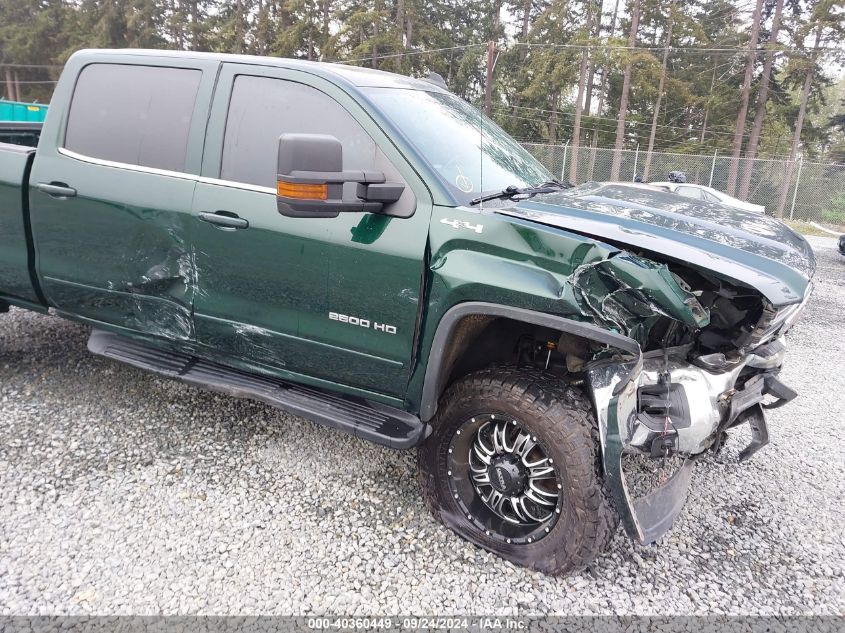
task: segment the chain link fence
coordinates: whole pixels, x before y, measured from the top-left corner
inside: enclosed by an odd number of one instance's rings
[[[845,225],[845,165],[813,162],[801,159],[792,162],[782,159],[744,159],[738,159],[735,196],[753,203],[765,206],[767,214],[776,216],[782,205],[781,217],[802,221],[813,221],[836,225]],[[645,150],[622,150],[617,181],[633,181],[638,174],[646,182],[667,180],[669,171],[683,171],[688,182],[710,186],[721,191],[727,191],[732,160],[729,156],[652,152],[651,158]],[[522,143],[526,149],[562,180],[578,183],[611,180],[614,150],[607,148],[580,147],[576,153],[567,145]],[[782,191],[784,180],[789,182],[786,192]],[[569,177],[575,162],[575,178]],[[744,183],[747,179],[747,194],[743,195]]]

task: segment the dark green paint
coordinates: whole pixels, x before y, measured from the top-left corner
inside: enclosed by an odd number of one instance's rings
[[[26,262],[32,260],[48,303],[61,314],[165,346],[198,353],[234,366],[333,389],[419,410],[424,375],[434,335],[443,314],[459,302],[480,301],[529,309],[594,324],[642,341],[660,312],[695,329],[707,324],[708,316],[692,295],[681,288],[664,265],[627,252],[618,245],[644,240],[671,259],[672,252],[701,255],[748,279],[758,279],[764,293],[777,285],[798,296],[814,263],[801,244],[777,224],[746,218],[720,227],[717,211],[708,207],[698,219],[641,197],[625,202],[626,191],[591,190],[542,196],[518,205],[506,202],[481,209],[458,206],[448,187],[407,136],[374,106],[367,93],[373,87],[438,90],[420,81],[359,69],[278,59],[171,52],[84,52],[73,56],[62,73],[42,135],[30,182],[65,182],[80,192],[76,198],[56,199],[29,188],[34,248],[27,248],[20,187],[24,175],[21,156],[0,148],[0,254],[0,292],[30,306],[40,300]],[[334,98],[361,124],[405,183],[417,206],[410,219],[347,212],[329,220],[280,216],[273,192],[218,181],[226,111],[233,77],[240,72],[304,83]],[[150,173],[86,162],[60,153],[68,105],[78,71],[93,61],[173,65],[202,70],[203,76],[191,129],[185,173]],[[225,230],[198,220],[198,214],[223,210],[249,221],[248,230]],[[394,335],[328,318],[331,312],[393,325]],[[787,250],[775,244],[789,237]]]
[[[0,294],[31,302],[40,303],[41,299],[33,286],[29,265],[31,242],[27,229],[26,214],[26,192],[22,191],[21,184],[24,180],[33,158],[32,149],[19,147],[0,153]]]

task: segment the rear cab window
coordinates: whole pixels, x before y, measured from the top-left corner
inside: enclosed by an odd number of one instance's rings
[[[202,74],[199,69],[123,64],[95,63],[84,67],[78,77],[71,101],[63,148],[84,156],[126,164],[179,172],[185,170],[189,134]]]

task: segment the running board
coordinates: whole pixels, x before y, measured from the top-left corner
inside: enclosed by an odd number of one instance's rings
[[[396,408],[359,398],[236,369],[187,354],[153,347],[129,338],[100,330],[93,329],[88,342],[88,349],[93,353],[110,358],[200,387],[232,396],[258,400],[288,412],[372,442],[396,449],[408,449],[425,440],[431,428],[411,414]]]

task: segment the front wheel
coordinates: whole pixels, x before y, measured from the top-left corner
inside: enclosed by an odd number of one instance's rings
[[[428,506],[440,521],[468,540],[512,562],[550,574],[563,574],[583,568],[608,546],[618,523],[601,475],[599,455],[591,405],[581,391],[561,385],[559,380],[542,372],[512,368],[483,369],[458,381],[445,392],[433,423],[434,431],[418,452],[419,480]]]

